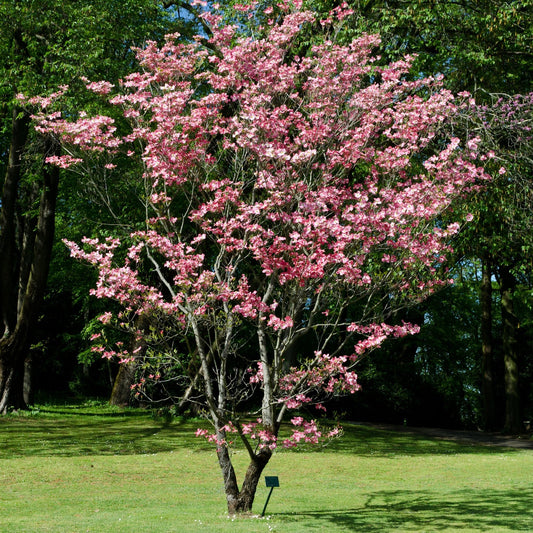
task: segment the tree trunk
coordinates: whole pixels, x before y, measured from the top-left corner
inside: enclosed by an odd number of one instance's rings
[[[33,376],[33,357],[31,353],[25,358],[24,364],[23,387],[23,400],[26,405],[33,405],[34,401]]]
[[[2,190],[0,209],[0,313],[1,317],[0,332],[2,337],[12,334],[15,328],[17,312],[17,291],[19,274],[20,252],[17,246],[17,226],[16,228],[18,195],[22,173],[21,166],[22,155],[28,138],[29,118],[27,114],[20,115],[22,111],[19,107],[14,107],[12,114],[11,143],[10,143],[8,163]]]
[[[131,399],[131,387],[135,380],[136,371],[140,361],[145,357],[147,347],[144,335],[138,336],[134,334],[130,345],[129,354],[136,359],[133,362],[120,364],[118,372],[115,378],[112,391],[111,396],[109,401],[111,405],[121,406],[125,406],[129,404]],[[134,327],[142,333],[149,333],[150,322],[147,316],[143,315],[137,317]]]
[[[55,225],[55,212],[59,181],[59,171],[58,167],[44,166],[38,218],[36,229],[35,239],[23,240],[23,244],[31,243],[33,248],[31,255],[31,265],[26,283],[19,289],[22,294],[5,300],[2,294],[2,317],[8,317],[7,329],[4,319],[3,337],[0,341],[0,413],[5,413],[10,407],[21,408],[27,407],[24,401],[24,363],[28,354],[31,342],[31,334],[38,316],[38,309],[41,303],[46,285],[53,244]],[[2,267],[11,272],[21,268],[20,257],[28,257],[28,250],[19,250],[13,245],[12,252],[9,257],[2,257]],[[18,159],[18,172],[12,171],[8,168],[2,202],[4,202],[5,193],[7,182],[11,180],[7,196],[12,195],[16,198],[20,185],[20,153]],[[2,226],[2,246],[10,247],[8,239],[15,237],[4,231],[10,226],[8,221],[6,226]],[[57,152],[57,147],[49,139],[45,144],[43,156]],[[2,224],[7,215],[4,209],[7,205],[2,203]],[[8,303],[15,308],[4,308]],[[15,317],[15,323],[11,326],[12,317]],[[16,181],[12,178],[17,175]],[[15,121],[20,119],[14,117]],[[10,153],[10,163],[12,158]]]
[[[481,328],[482,356],[482,384],[481,388],[482,392],[483,408],[483,429],[486,431],[493,431],[496,427],[496,404],[494,394],[493,365],[493,356],[492,347],[493,343],[492,332],[492,274],[491,265],[488,259],[485,257],[482,261],[482,274],[480,299],[481,309]]]
[[[217,452],[220,465],[223,475],[229,515],[251,512],[256,492],[262,472],[268,463],[272,455],[272,451],[268,448],[263,448],[253,456],[246,472],[244,480],[240,491],[239,491],[235,474],[227,446],[221,446]]]
[[[236,511],[239,512],[251,512],[258,484],[262,473],[269,461],[272,455],[272,451],[268,448],[264,448],[257,453],[255,457],[251,462],[247,470],[239,496],[239,505]]]
[[[5,414],[10,409],[25,409],[27,405],[24,400],[23,390],[25,345],[21,345],[20,340],[17,336],[12,335],[1,339],[0,344],[0,414]]]
[[[227,445],[222,444],[217,449],[217,455],[223,478],[224,486],[229,513],[234,514],[238,511],[238,505],[239,493],[236,476],[232,463],[229,451]]]
[[[516,282],[515,278],[510,272],[508,268],[500,267],[501,277],[501,301],[503,330],[502,335],[503,352],[505,371],[505,424],[504,428],[506,432],[517,433],[521,431],[522,427],[520,412],[519,391],[518,355],[517,344],[517,318],[514,311],[513,298]]]
[[[111,405],[120,406],[125,406],[129,405],[131,397],[131,386],[134,382],[135,374],[137,366],[135,362],[131,362],[129,363],[123,363],[119,365],[119,369],[115,379],[110,399],[109,401]]]

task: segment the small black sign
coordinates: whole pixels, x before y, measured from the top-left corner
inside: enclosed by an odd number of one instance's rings
[[[279,478],[276,476],[265,476],[266,486],[267,487],[279,487]]]

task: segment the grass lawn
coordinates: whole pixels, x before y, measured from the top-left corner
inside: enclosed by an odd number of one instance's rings
[[[161,532],[270,532],[357,531],[362,532],[533,531],[533,451],[486,447],[345,424],[345,435],[324,448],[276,452],[264,475],[278,475],[281,487],[274,489],[265,517],[230,518],[226,512],[224,494],[214,451],[205,442],[193,436],[197,423],[175,420],[170,423],[152,418],[149,413],[137,410],[120,411],[100,406],[41,407],[33,416],[13,415],[0,418],[0,533],[47,532],[57,533],[108,532],[156,533]],[[254,512],[260,515],[269,491],[262,482],[256,497]],[[245,452],[238,448],[234,455],[239,474],[247,464]]]

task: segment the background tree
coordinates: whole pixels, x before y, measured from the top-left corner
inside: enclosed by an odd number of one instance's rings
[[[410,321],[420,325],[420,333],[414,336],[386,343],[370,357],[363,359],[357,367],[361,390],[349,403],[340,399],[335,407],[340,412],[351,419],[431,427],[476,427],[479,421],[480,409],[478,396],[480,339],[479,334],[479,277],[478,266],[466,263],[454,278],[454,283],[438,291],[421,304],[414,306],[408,310]]]
[[[424,74],[444,73],[444,85],[454,91],[467,90],[474,93],[479,103],[491,106],[501,97],[505,100],[516,93],[526,95],[532,90],[533,54],[533,5],[530,0],[499,2],[491,0],[458,1],[452,0],[434,0],[427,2],[408,0],[391,1],[370,0],[349,3],[356,13],[342,29],[346,37],[370,31],[379,33],[382,37],[380,52],[383,62],[394,60],[406,53],[418,54],[413,68]],[[457,247],[457,262],[461,266],[463,258],[479,266],[486,274],[480,277],[479,289],[484,303],[478,316],[483,339],[478,390],[482,391],[484,407],[479,424],[488,429],[505,427],[514,431],[521,430],[522,413],[515,399],[519,381],[516,366],[509,362],[517,359],[513,348],[517,342],[503,342],[510,350],[501,352],[503,329],[491,317],[501,316],[500,310],[491,307],[501,305],[503,299],[490,296],[492,289],[503,294],[508,311],[514,286],[529,283],[523,274],[530,262],[529,244],[518,240],[517,226],[528,227],[530,207],[528,203],[532,167],[525,157],[519,166],[511,162],[514,153],[526,150],[525,145],[501,144],[491,142],[491,147],[512,169],[465,209],[481,213]],[[506,337],[511,331],[523,338],[526,331],[521,323],[512,317],[511,313],[505,329]],[[505,423],[497,414],[497,405],[502,402],[514,405],[512,417],[509,412]],[[325,14],[331,8],[330,2],[312,2],[315,8]],[[481,134],[501,139],[501,129],[493,120],[488,121],[497,131]],[[511,121],[517,132],[506,129],[506,135],[516,139],[521,131],[518,121]],[[500,392],[504,379],[508,380],[508,402]],[[499,358],[506,359],[514,370],[506,374]],[[509,256],[513,256],[511,272],[523,272],[518,278],[509,271]],[[461,322],[470,322],[466,315],[453,326],[461,329]],[[493,166],[494,177],[498,178],[499,164]],[[492,288],[492,279],[499,273],[498,282]],[[462,354],[456,353],[452,356],[460,361]],[[471,340],[476,343],[477,333]],[[529,294],[521,290],[519,295]]]
[[[491,295],[494,276],[500,293],[502,354],[505,389],[505,430],[518,433],[522,428],[522,411],[520,407],[519,378],[519,336],[523,339],[524,323],[518,319],[515,307],[522,305],[517,301],[518,295],[530,297],[529,293],[517,290],[519,286],[530,287],[531,269],[531,207],[533,199],[532,177],[533,163],[533,93],[526,95],[492,95],[487,104],[477,108],[468,114],[468,127],[479,135],[487,149],[497,155],[498,163],[505,166],[495,183],[471,207],[478,212],[475,241],[468,246],[477,252],[483,261],[482,300],[484,312],[482,327],[484,332],[485,370],[493,366],[492,355],[492,300]],[[495,416],[489,411],[486,415],[488,426]]]
[[[0,47],[3,59],[0,69],[0,117],[2,128],[1,170],[0,253],[0,412],[5,412],[8,407],[23,407],[29,399],[23,397],[24,366],[29,357],[32,336],[46,284],[54,239],[55,221],[61,171],[44,165],[44,158],[54,153],[59,148],[52,141],[37,134],[30,126],[30,109],[21,106],[14,100],[17,93],[26,92],[43,94],[62,84],[71,84],[70,100],[63,104],[71,110],[85,102],[75,89],[81,87],[79,75],[116,78],[131,68],[136,60],[130,46],[142,43],[146,35],[160,36],[169,22],[161,6],[154,1],[87,1],[77,2],[49,0],[40,1],[8,0],[0,5]]]

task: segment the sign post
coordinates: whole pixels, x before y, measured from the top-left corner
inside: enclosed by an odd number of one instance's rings
[[[279,478],[276,476],[265,476],[266,487],[270,487],[270,491],[267,498],[265,505],[262,512],[261,516],[264,516],[269,501],[274,488],[279,486]]]

